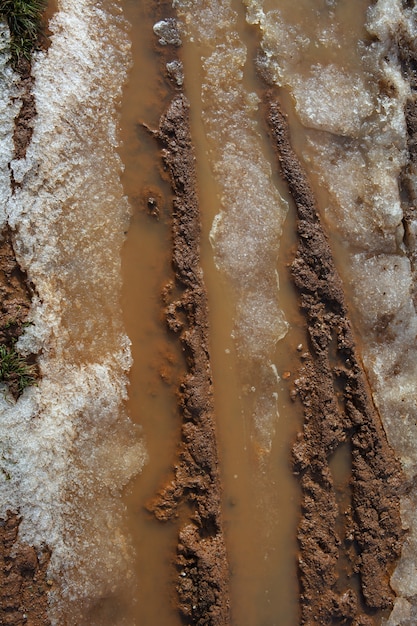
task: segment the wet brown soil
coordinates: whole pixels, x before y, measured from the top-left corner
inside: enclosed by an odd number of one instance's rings
[[[1,351],[0,370],[0,381],[7,385],[9,393],[16,399],[21,395],[23,385],[30,380],[22,381],[23,371],[34,383],[38,373],[34,356],[24,357],[18,357],[20,367],[19,372],[17,367],[7,367],[6,362],[9,357],[13,358],[16,354],[15,343],[24,331],[30,309],[33,290],[25,274],[20,267],[16,259],[12,243],[12,232],[6,228],[0,237],[0,347]]]
[[[37,554],[33,547],[21,543],[17,540],[19,525],[21,520],[17,514],[9,512],[5,520],[0,521],[0,623],[5,626],[46,626],[50,623],[47,614],[47,593],[50,589],[51,581],[47,580],[46,572],[50,557],[50,552],[46,549]]]
[[[11,346],[19,337],[26,322],[31,304],[31,298],[26,276],[17,263],[13,248],[11,241],[12,237],[11,232],[6,229],[0,242],[0,296],[1,300],[0,323],[0,344],[5,344]]]
[[[33,548],[17,541],[20,518],[16,512],[9,512],[7,518],[0,521],[0,623],[6,625],[46,626],[49,622],[47,615],[47,593],[50,589],[46,579],[46,571],[51,553],[46,549],[37,554]],[[6,228],[0,241],[0,346],[2,350],[0,362],[0,381],[6,384],[10,395],[16,400],[22,392],[22,372],[15,369],[8,371],[3,362],[9,354],[15,354],[15,343],[24,330],[31,304],[32,290],[26,276],[17,263],[12,244],[12,233]],[[36,378],[37,370],[33,356],[26,358],[21,357],[19,363],[31,377]],[[3,479],[7,480],[11,478],[3,471]]]
[[[302,403],[304,414],[304,427],[293,447],[294,470],[299,476],[303,494],[301,519],[298,530],[301,595],[301,623],[310,625],[343,623],[361,625],[377,623],[381,611],[391,605],[394,596],[389,584],[389,575],[401,549],[402,535],[399,507],[399,495],[403,479],[400,466],[387,442],[380,418],[375,408],[352,332],[340,278],[335,268],[330,247],[319,216],[312,190],[300,163],[291,146],[288,125],[275,96],[270,92],[265,96],[266,118],[280,167],[296,206],[298,245],[291,267],[292,277],[300,296],[300,307],[305,317],[309,336],[309,347],[301,356],[302,364],[294,383],[293,398]],[[351,458],[350,502],[340,511],[330,464],[335,452],[349,441]],[[355,578],[359,574],[361,589],[355,590]],[[341,562],[344,566],[343,576],[339,566]]]
[[[164,290],[166,320],[170,330],[178,336],[185,358],[187,371],[178,389],[178,403],[182,420],[181,438],[173,476],[150,505],[157,518],[164,521],[179,515],[180,525],[176,561],[176,585],[181,613],[185,624],[214,625],[230,624],[228,583],[229,572],[223,530],[221,507],[221,485],[219,472],[213,403],[213,388],[208,343],[208,320],[207,297],[200,262],[200,220],[193,149],[189,127],[189,105],[184,95],[178,95],[171,103],[166,113],[162,116],[156,136],[163,147],[163,159],[171,180],[174,195],[172,217],[172,262],[175,278]]]
[[[15,153],[13,158],[20,159],[25,157],[27,148],[31,140],[33,132],[33,121],[36,115],[36,111],[35,98],[32,91],[34,80],[31,74],[31,62],[23,57],[18,60],[17,70],[19,77],[18,87],[21,94],[20,98],[21,106],[15,121],[14,133],[13,137]]]

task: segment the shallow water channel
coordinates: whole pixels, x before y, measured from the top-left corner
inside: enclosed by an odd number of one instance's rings
[[[298,622],[297,544],[296,537],[300,500],[299,490],[290,465],[291,445],[301,424],[301,407],[289,397],[298,357],[307,339],[287,267],[295,239],[295,212],[284,184],[279,178],[268,138],[260,115],[254,126],[260,153],[270,167],[272,183],[290,208],[283,222],[279,253],[275,265],[267,270],[279,273],[279,304],[289,325],[287,333],[265,357],[275,366],[277,407],[268,452],[259,450],[252,420],[254,402],[251,393],[264,384],[262,371],[252,367],[249,380],[240,361],[240,353],[235,341],[235,319],[238,295],[225,274],[217,268],[209,236],[214,219],[222,204],[220,183],[213,170],[217,147],[207,135],[204,123],[205,109],[201,98],[202,82],[200,56],[210,52],[210,45],[196,44],[186,35],[179,53],[184,63],[184,90],[191,103],[192,133],[196,154],[202,225],[202,257],[205,281],[208,289],[211,332],[211,353],[215,390],[215,402],[223,491],[225,530],[231,569],[231,599],[233,624],[241,626],[295,626]],[[171,277],[169,213],[171,208],[169,187],[163,179],[158,145],[145,127],[156,128],[172,92],[163,71],[153,24],[164,17],[163,8],[150,1],[124,0],[124,12],[132,26],[133,66],[124,94],[122,112],[122,159],[125,165],[123,184],[133,211],[123,255],[123,310],[127,332],[132,341],[133,360],[128,406],[130,417],[142,426],[149,459],[142,473],[129,488],[125,498],[129,512],[129,523],[137,555],[138,593],[134,608],[135,619],[140,626],[160,624],[177,626],[179,622],[170,580],[172,574],[170,563],[175,547],[175,523],[161,525],[146,511],[146,503],[162,484],[171,466],[179,430],[179,419],[176,406],[175,385],[183,366],[182,357],[162,318],[161,289]],[[264,86],[256,74],[252,61],[259,41],[256,30],[246,24],[244,6],[233,2],[239,43],[248,49],[241,85],[244,94],[260,93]],[[339,3],[347,29],[353,40],[361,35],[364,17],[351,3]],[[296,119],[290,94],[283,90],[282,100],[293,123],[295,141],[298,148],[304,148],[301,126]],[[309,21],[298,5],[276,2],[308,31]],[[340,454],[342,470],[336,471],[340,484],[344,483],[349,466]],[[338,62],[349,62],[349,48],[342,48]],[[264,191],[261,186],[255,193],[264,203]]]

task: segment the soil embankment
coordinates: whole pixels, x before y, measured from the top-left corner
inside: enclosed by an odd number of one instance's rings
[[[47,594],[51,588],[47,580],[47,569],[51,553],[47,548],[41,553],[37,554],[33,547],[18,541],[18,533],[21,520],[18,513],[9,511],[5,519],[0,520],[0,624],[15,626],[26,624],[33,626],[47,626],[49,622],[47,611]],[[6,226],[0,234],[0,324],[1,374],[0,381],[7,386],[6,392],[15,399],[19,397],[26,385],[34,383],[37,372],[34,354],[26,358],[20,356],[14,347],[24,330],[30,309],[33,290],[24,271],[20,267],[13,248],[13,232]],[[28,146],[32,135],[32,122],[37,113],[32,92],[33,81],[30,62],[22,58],[17,66],[21,106],[15,121],[14,136],[14,158],[24,158]],[[6,470],[2,469],[3,480],[10,480]],[[13,179],[11,175],[11,189],[13,190]]]

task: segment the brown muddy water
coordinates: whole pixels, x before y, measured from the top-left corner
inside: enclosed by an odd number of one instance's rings
[[[141,475],[130,486],[126,495],[126,502],[129,512],[129,524],[137,556],[137,577],[139,582],[132,617],[139,624],[181,624],[175,608],[175,593],[171,585],[171,562],[176,546],[176,524],[160,525],[146,509],[146,504],[156,493],[171,468],[179,433],[179,423],[175,399],[175,386],[183,366],[182,357],[177,346],[170,339],[163,321],[161,291],[166,282],[171,278],[170,263],[170,189],[159,173],[162,166],[157,144],[142,124],[156,129],[165,104],[169,103],[169,96],[161,74],[161,66],[155,53],[152,27],[155,21],[146,3],[125,2],[125,14],[132,26],[131,36],[134,63],[130,75],[130,80],[124,94],[122,112],[122,158],[125,165],[123,184],[133,209],[129,231],[122,258],[123,286],[122,303],[126,328],[131,341],[134,364],[131,371],[128,409],[131,419],[142,426],[151,462],[147,463]],[[154,200],[157,204],[158,215],[150,215],[149,208]]]
[[[218,211],[220,191],[213,176],[207,156],[209,149],[202,121],[200,65],[191,43],[186,39],[180,52],[185,72],[185,92],[191,102],[192,132],[196,151],[202,225],[202,256],[205,280],[208,289],[211,331],[211,349],[221,470],[223,482],[224,517],[231,570],[231,599],[233,624],[244,626],[274,625],[295,626],[298,622],[297,544],[296,535],[300,502],[299,488],[291,470],[290,459],[291,445],[301,424],[301,408],[289,398],[297,362],[297,356],[307,341],[287,266],[295,240],[295,214],[284,184],[274,172],[274,183],[289,204],[277,266],[280,286],[280,304],[290,325],[287,336],[278,343],[273,357],[280,379],[277,386],[279,416],[271,451],[261,468],[251,446],[247,415],[251,408],[251,396],[243,392],[236,350],[232,339],[233,329],[234,296],[226,280],[215,267],[209,235],[213,220]],[[122,159],[125,165],[123,184],[132,206],[133,214],[123,254],[123,306],[125,325],[132,344],[134,364],[131,372],[128,411],[133,420],[142,425],[149,456],[149,460],[142,473],[129,488],[125,498],[129,511],[129,524],[136,548],[138,585],[133,614],[138,624],[176,626],[180,623],[170,582],[172,575],[170,562],[175,548],[175,524],[161,525],[146,511],[146,504],[162,484],[171,466],[179,430],[179,419],[175,403],[175,384],[183,365],[178,349],[167,333],[162,317],[161,289],[171,277],[169,216],[171,192],[161,176],[161,164],[157,144],[142,124],[155,129],[172,92],[163,75],[153,24],[164,15],[155,11],[154,3],[124,0],[124,12],[132,26],[133,66],[123,100],[122,115]],[[243,7],[235,1],[240,36],[254,57],[258,41],[256,32],[245,23]],[[348,29],[357,37],[357,30],[363,23],[363,16],[345,3],[340,3]],[[246,91],[260,92],[263,87],[250,61],[245,72]],[[302,143],[302,132],[297,124],[289,96],[282,94],[293,124],[296,145]],[[276,168],[265,128],[259,122],[264,154],[275,173]],[[338,484],[345,483],[349,465],[339,454],[340,466]],[[299,19],[307,27],[300,7],[280,2]],[[151,215],[157,203],[157,214]]]
[[[175,524],[161,526],[145,509],[146,503],[161,485],[171,466],[179,430],[179,420],[175,403],[175,383],[181,370],[182,361],[174,342],[170,340],[162,319],[161,289],[170,277],[169,189],[161,178],[158,147],[141,124],[156,127],[170,93],[162,77],[152,26],[156,20],[152,4],[126,1],[125,13],[132,26],[134,64],[124,96],[122,114],[123,161],[126,168],[122,183],[133,207],[132,219],[123,255],[123,306],[126,329],[132,343],[134,365],[132,370],[128,406],[130,417],[142,425],[150,460],[125,497],[130,513],[130,526],[137,553],[138,595],[134,613],[138,624],[179,624],[170,581],[172,574],[170,563],[175,547]],[[243,397],[236,366],[237,357],[231,340],[233,307],[231,295],[214,265],[208,234],[218,205],[217,190],[205,158],[204,136],[200,122],[197,69],[193,67],[191,51],[184,47],[187,95],[192,102],[193,136],[197,152],[198,175],[203,226],[202,251],[205,280],[209,291],[211,346],[221,467],[224,484],[224,514],[232,577],[233,623],[251,625],[280,623],[297,624],[297,597],[295,529],[297,522],[298,490],[289,468],[290,444],[299,423],[299,417],[289,396],[288,379],[279,384],[280,418],[271,459],[262,476],[255,477],[256,464],[250,450],[249,435],[243,414]],[[280,375],[291,376],[292,364],[285,359],[288,347],[280,345],[275,359]],[[284,271],[280,283],[294,320],[298,316],[295,300]],[[302,330],[295,325],[287,339],[293,348],[304,340]],[[156,217],[149,214],[148,198],[156,198],[160,214]],[[256,496],[262,480],[262,502]]]
[[[251,395],[243,387],[238,354],[233,339],[236,296],[227,279],[216,267],[209,236],[213,221],[219,210],[221,191],[212,171],[208,154],[216,150],[208,142],[203,122],[201,63],[192,41],[185,37],[180,52],[184,65],[186,95],[191,102],[192,132],[196,154],[202,225],[202,258],[205,281],[208,289],[211,332],[211,353],[215,391],[215,402],[223,492],[225,532],[231,569],[232,623],[237,626],[295,626],[299,623],[296,531],[299,517],[300,499],[299,487],[291,471],[291,446],[302,422],[301,406],[290,398],[290,394],[300,354],[306,344],[306,335],[288,268],[295,241],[295,216],[292,201],[278,175],[269,141],[261,119],[258,126],[264,157],[271,165],[273,182],[290,207],[284,225],[276,268],[279,276],[279,302],[289,324],[287,335],[278,342],[271,358],[279,377],[277,384],[277,416],[271,450],[260,462],[251,442],[251,428],[248,417],[252,409]],[[172,561],[176,545],[176,522],[161,525],[147,510],[145,505],[162,485],[172,466],[180,425],[175,393],[176,384],[184,366],[180,350],[166,329],[162,316],[161,289],[172,276],[170,261],[170,189],[162,174],[158,145],[145,127],[157,128],[160,116],[169,102],[172,91],[164,75],[153,24],[165,16],[162,9],[149,0],[124,0],[124,13],[131,25],[133,64],[122,104],[122,148],[120,152],[125,168],[123,184],[132,208],[132,217],[123,252],[123,313],[127,333],[131,340],[134,363],[130,376],[128,411],[132,420],[142,426],[149,459],[142,472],[128,488],[124,498],[129,510],[129,525],[136,553],[137,588],[130,615],[140,626],[177,626],[181,623],[175,607]],[[360,71],[355,42],[363,36],[367,2],[337,2],[337,21],[346,25],[344,46],[331,51],[332,61],[352,72]],[[249,51],[243,82],[245,91],[261,94],[264,85],[257,76],[252,62],[259,43],[256,30],[246,24],[244,7],[237,0],[232,4],[237,16],[237,32]],[[301,25],[304,35],[312,38],[316,25],[311,15],[309,2],[296,3],[275,0],[265,3],[265,11],[278,6],[288,19]],[[308,146],[289,91],[282,87],[281,100],[290,120],[295,149],[309,161]],[[350,500],[344,494],[350,474],[349,450],[346,446],[336,455],[331,466],[342,507]],[[311,49],[307,65],[325,60],[330,51],[324,46]],[[326,193],[313,177],[312,182],[320,202],[326,205]],[[340,266],[344,263],[343,250],[334,238],[332,245]],[[254,388],[263,383],[255,375],[251,382]]]
[[[0,22],[0,222],[34,295],[29,320],[16,345],[23,355],[38,360],[40,379],[14,403],[0,383],[0,526],[13,511],[20,544],[3,550],[19,565],[20,549],[51,550],[46,580],[51,625],[179,626],[183,624],[250,626],[288,626],[347,623],[392,626],[413,626],[415,557],[409,548],[392,579],[397,595],[393,618],[387,615],[395,598],[388,583],[401,549],[401,525],[409,527],[408,546],[417,545],[417,516],[398,464],[416,485],[415,402],[417,316],[409,295],[416,274],[413,235],[412,179],[400,202],[397,178],[411,177],[413,109],[410,104],[413,33],[417,35],[416,5],[393,0],[108,0],[50,0],[49,11],[50,47],[32,58],[33,85],[21,85],[10,64],[10,39],[7,24]],[[37,107],[26,127],[32,137],[24,157],[13,153],[13,126],[28,89]],[[201,221],[201,250],[199,259],[192,157],[194,151]],[[380,428],[379,413],[390,438],[397,446],[395,459]],[[0,598],[0,623],[3,619],[5,590]],[[217,440],[212,438],[212,401]]]

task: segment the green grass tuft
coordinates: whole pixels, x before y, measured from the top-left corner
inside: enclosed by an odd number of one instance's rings
[[[26,387],[36,385],[36,374],[35,367],[28,364],[24,358],[18,353],[14,347],[9,347],[4,345],[0,345],[0,383],[5,383],[8,387],[11,394],[17,399]]]
[[[11,50],[13,62],[16,66],[22,56],[23,58],[30,59],[32,52],[38,48],[39,40],[43,30],[42,16],[47,6],[47,0],[0,0],[0,15],[6,19],[11,33]]]

